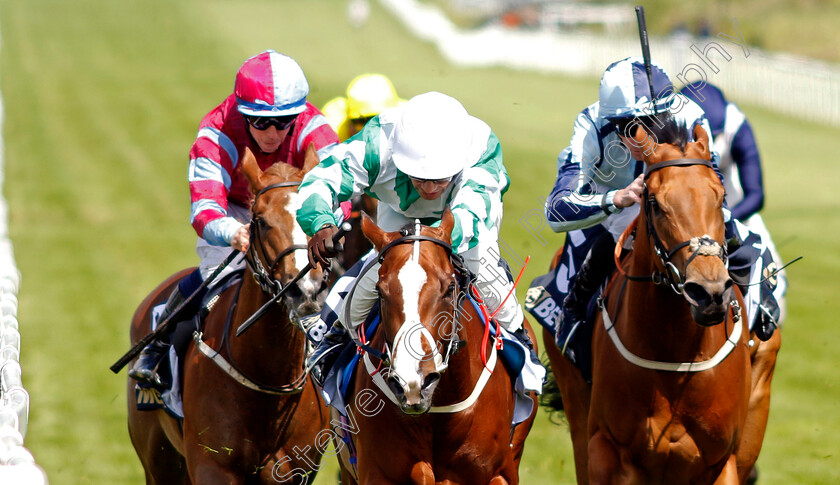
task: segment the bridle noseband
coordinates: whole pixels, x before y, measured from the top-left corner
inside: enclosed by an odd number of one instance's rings
[[[699,255],[713,255],[719,257],[727,266],[728,262],[725,244],[719,243],[708,235],[698,236],[679,243],[669,250],[662,241],[657,232],[653,220],[652,198],[646,184],[643,193],[643,206],[647,231],[653,243],[655,253],[665,269],[665,273],[655,272],[649,277],[627,277],[632,280],[645,280],[660,284],[668,283],[677,294],[682,294],[685,281],[685,272],[689,264]],[[683,158],[658,163],[646,166],[644,174],[645,181],[654,172],[663,168],[677,166],[691,166],[700,165],[715,168],[710,160],[691,158]],[[671,260],[677,252],[688,246],[692,253],[685,263],[682,273]]]
[[[466,266],[463,257],[455,253],[451,245],[442,240],[429,236],[417,234],[409,234],[403,229],[402,236],[383,247],[378,256],[378,262],[382,264],[388,251],[396,246],[416,242],[431,242],[441,247],[446,251],[457,277],[458,292],[455,299],[455,314],[453,318],[453,328],[446,346],[446,350],[442,362],[442,370],[448,368],[450,357],[463,347],[464,343],[458,336],[457,325],[458,306],[468,297],[468,290],[476,278]],[[379,352],[360,342],[355,342],[360,349],[370,353],[389,365],[392,361],[386,342],[386,348],[384,352]],[[357,278],[362,278],[362,272]],[[344,305],[349,308],[349,302]],[[369,265],[365,270],[374,266]]]

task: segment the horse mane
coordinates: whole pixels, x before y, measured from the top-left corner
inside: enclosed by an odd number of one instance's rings
[[[284,181],[299,180],[304,176],[301,170],[287,163],[280,161],[272,165],[264,171],[265,175],[281,177]]]
[[[651,134],[658,143],[664,143],[676,146],[684,153],[689,137],[689,130],[678,124],[676,120],[670,111],[665,111],[657,114],[638,118],[646,130]]]

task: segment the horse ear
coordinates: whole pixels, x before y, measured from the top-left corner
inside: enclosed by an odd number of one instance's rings
[[[304,160],[304,164],[302,170],[305,173],[307,173],[318,164],[320,160],[314,143],[310,143],[307,147],[305,153]]]
[[[364,234],[373,244],[375,248],[379,251],[386,245],[385,237],[387,233],[380,228],[364,211],[361,215],[362,218],[361,223],[361,227]]]
[[[637,128],[634,135],[631,139],[635,146],[640,147],[641,151],[642,151],[643,161],[647,163],[655,163],[659,161],[656,152],[656,142],[653,136],[650,135],[647,130],[640,125],[635,125]]]
[[[711,154],[709,146],[709,139],[708,135],[706,131],[701,124],[695,124],[693,131],[693,136],[695,140],[694,145],[696,149],[700,151],[700,158],[707,160],[711,160]]]
[[[447,242],[451,243],[451,233],[454,226],[454,217],[448,206],[444,212],[441,219],[441,223],[439,227],[443,234],[444,238]]]
[[[253,193],[257,193],[264,185],[262,181],[262,171],[259,166],[254,155],[247,146],[240,162],[241,164],[241,170],[249,182]]]

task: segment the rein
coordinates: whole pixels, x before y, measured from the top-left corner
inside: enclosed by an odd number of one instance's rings
[[[276,395],[286,395],[300,393],[305,385],[309,371],[304,365],[301,375],[288,384],[280,386],[272,386],[261,384],[246,376],[234,362],[230,348],[230,340],[228,335],[241,288],[240,283],[228,312],[222,337],[222,345],[229,357],[229,361],[222,356],[220,351],[215,350],[204,341],[202,332],[198,331],[194,332],[193,338],[199,350],[235,380],[247,388],[267,394]],[[262,261],[268,261],[263,244],[263,239],[259,230],[261,219],[252,216],[249,230],[251,243],[246,254],[245,260],[255,281],[263,292],[271,296],[267,304],[263,305],[256,313],[264,312],[268,305],[274,303],[283,289],[282,284],[272,276],[276,267],[282,259],[297,250],[306,250],[306,245],[292,245],[279,252],[267,269]],[[302,181],[288,181],[268,185],[260,190],[255,196],[251,209],[252,214],[260,196],[273,189],[299,186]]]
[[[452,245],[434,237],[417,234],[406,234],[386,245],[380,252],[377,263],[382,264],[388,251],[395,246],[416,242],[431,242],[441,247],[446,251],[455,270],[458,275],[458,294],[455,300],[460,304],[468,297],[467,292],[475,278],[470,272],[461,256],[453,252]],[[363,332],[360,336],[353,335],[353,340],[359,351],[363,353],[371,354],[385,365],[390,367],[392,360],[387,343],[382,351],[370,347],[364,339]],[[450,357],[456,353],[463,345],[456,332],[457,326],[451,334],[442,363],[443,369],[448,368]],[[355,285],[345,299],[345,321],[350,322],[350,302],[355,292]],[[361,271],[357,278],[359,279],[375,265],[370,264]],[[452,316],[454,322],[456,317]]]

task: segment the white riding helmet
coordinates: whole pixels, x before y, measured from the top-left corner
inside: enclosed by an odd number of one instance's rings
[[[605,70],[600,83],[599,94],[599,108],[600,116],[604,118],[621,118],[653,115],[652,107],[650,103],[651,91],[644,64],[643,57],[631,57],[614,63]],[[660,66],[651,62],[651,75],[656,101],[656,110],[660,112],[668,109],[673,101],[673,88],[670,78]]]
[[[470,126],[470,116],[460,102],[451,97],[438,92],[429,92],[414,97],[401,106],[401,116],[395,127],[393,138],[393,161],[398,169],[412,178],[431,180],[447,179],[461,172],[471,161],[472,130]]]

